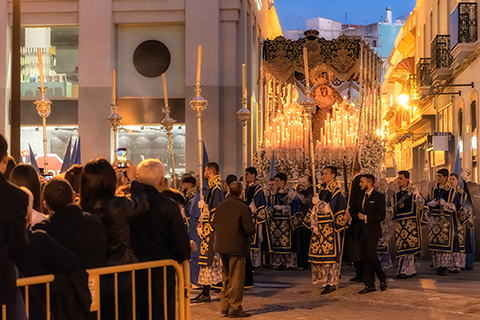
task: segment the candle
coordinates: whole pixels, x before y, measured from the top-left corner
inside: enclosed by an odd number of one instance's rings
[[[202,53],[202,47],[203,46],[199,45],[197,51],[197,69],[196,82],[198,86],[200,83],[201,71]]]
[[[246,80],[246,65],[244,64],[242,64],[242,90],[243,98],[245,98],[247,97]]]
[[[115,70],[112,70],[112,100],[113,104],[116,104],[116,83]]]
[[[303,54],[305,70],[305,75],[307,89],[308,88],[310,87],[309,80],[309,75],[308,62],[308,58],[307,49],[305,46],[303,49]]]
[[[165,73],[162,74],[163,90],[164,95],[165,107],[169,106],[168,105],[168,98],[167,91],[166,78]]]
[[[43,68],[43,64],[42,57],[41,48],[37,48],[38,61],[39,65],[39,75],[41,86],[42,87],[44,87],[44,79]]]

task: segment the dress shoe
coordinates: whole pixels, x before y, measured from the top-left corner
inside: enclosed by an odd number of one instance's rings
[[[410,275],[407,277],[411,277],[409,278],[417,276],[417,273],[414,273]]]
[[[454,270],[450,270],[447,272],[456,274],[460,273],[460,270],[459,269],[452,269]]]
[[[399,273],[401,274],[397,274],[396,277],[400,279],[406,279],[409,277],[405,274]]]
[[[246,312],[242,310],[243,311],[236,312],[232,312],[227,316],[230,318],[242,318],[249,317],[252,315],[248,313],[246,313]]]
[[[437,274],[441,276],[446,276],[447,274],[447,268],[445,267],[438,267],[437,270]]]
[[[206,296],[202,294],[201,294],[195,298],[191,300],[191,303],[196,303],[211,302],[211,298],[210,296]]]
[[[364,294],[376,291],[377,290],[373,287],[367,287],[367,285],[364,289],[359,292],[359,294]]]
[[[223,317],[228,317],[228,310],[222,310],[221,313]]]
[[[335,286],[327,285],[321,293],[323,295],[328,294],[336,290],[336,287]]]
[[[349,281],[352,282],[358,282],[362,280],[358,277],[356,275],[355,277],[350,279]]]
[[[385,291],[388,287],[388,284],[386,279],[385,281],[380,283],[380,287],[381,291]]]

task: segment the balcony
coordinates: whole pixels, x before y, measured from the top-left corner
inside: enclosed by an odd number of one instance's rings
[[[476,43],[478,39],[478,30],[477,3],[459,3],[455,9],[451,14],[450,18],[451,22],[451,45],[452,49],[451,52],[453,59],[453,64],[457,64],[471,53],[476,50]]]
[[[420,58],[417,62],[416,80],[417,82],[417,91],[419,95],[423,95],[427,94],[432,84],[431,71],[431,59],[429,58]]]
[[[452,58],[450,54],[450,35],[438,35],[431,41],[431,53],[432,57],[431,60],[431,75],[433,82],[439,81],[443,80],[451,74],[451,64]]]

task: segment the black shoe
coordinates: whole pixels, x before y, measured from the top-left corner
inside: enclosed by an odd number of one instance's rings
[[[334,286],[327,285],[321,293],[323,295],[328,294],[336,290],[336,287]]]
[[[248,313],[246,313],[246,312],[242,310],[243,311],[237,312],[233,312],[228,315],[229,318],[242,318],[249,317],[252,315]]]
[[[209,296],[205,296],[206,295],[201,294],[195,298],[191,300],[191,303],[196,303],[211,302],[211,297]]]
[[[381,291],[385,291],[388,287],[388,284],[386,279],[385,281],[380,283],[380,287]]]
[[[359,291],[359,294],[364,294],[376,291],[377,290],[373,287],[369,287],[365,286],[365,288],[363,290]]]
[[[417,273],[415,273],[413,274],[408,276],[409,278],[417,276]]]
[[[454,270],[450,270],[447,272],[456,274],[460,273],[460,270],[456,269],[452,269]]]
[[[437,270],[437,274],[441,276],[446,276],[447,274],[447,268],[445,267],[438,267]]]
[[[405,274],[399,273],[401,274],[397,274],[396,277],[400,279],[406,279],[409,277]]]
[[[221,313],[223,317],[228,317],[228,310],[222,310]]]
[[[362,280],[356,276],[355,277],[350,279],[349,281],[352,282],[358,282]]]

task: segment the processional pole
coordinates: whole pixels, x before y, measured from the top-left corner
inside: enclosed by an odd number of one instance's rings
[[[201,68],[202,52],[202,46],[198,46],[197,57],[197,72],[195,89],[196,95],[190,102],[191,108],[196,112],[197,122],[198,144],[198,153],[199,171],[199,175],[200,181],[202,181],[203,169],[203,158],[202,135],[202,112],[207,108],[208,102],[201,95],[201,91],[202,91],[200,83]],[[200,185],[200,200],[204,202],[203,189],[203,182]]]
[[[35,103],[37,112],[42,119],[43,133],[43,138],[44,160],[44,174],[48,173],[48,165],[47,142],[46,119],[51,113],[51,102],[45,95],[47,87],[44,87],[44,79],[43,68],[42,55],[41,48],[37,48],[37,52],[39,65],[40,81],[41,86],[39,88],[41,95],[41,99],[34,102]],[[29,155],[32,157],[33,155]]]
[[[165,72],[162,76],[163,87],[165,106],[163,109],[163,113],[165,114],[165,118],[161,122],[163,126],[167,132],[169,143],[170,156],[171,162],[172,172],[171,176],[173,183],[173,188],[175,189],[177,188],[176,183],[175,171],[174,156],[172,138],[172,131],[173,127],[176,122],[173,118],[170,117],[170,109],[168,103],[168,99]]]
[[[114,157],[115,161],[117,159],[118,139],[118,128],[122,118],[118,113],[118,107],[116,95],[116,75],[115,70],[112,70],[112,100],[111,107],[112,111],[111,115],[107,118],[112,129],[114,134]]]
[[[309,126],[309,135],[310,155],[311,169],[313,189],[313,193],[314,199],[317,195],[316,183],[315,162],[314,148],[313,133],[313,123],[312,125],[313,116],[316,111],[316,102],[311,96],[311,92],[309,79],[308,58],[307,53],[307,49],[305,46],[303,49],[303,53],[305,69],[306,87],[305,91],[306,99],[301,103],[308,118]]]
[[[241,99],[242,108],[237,112],[238,118],[243,127],[242,134],[242,144],[243,154],[242,161],[243,175],[245,175],[245,171],[247,167],[247,152],[248,154],[247,147],[247,126],[249,121],[251,117],[251,113],[247,106],[247,102],[246,75],[246,65],[242,63],[242,101]],[[246,182],[244,176],[244,184]]]

